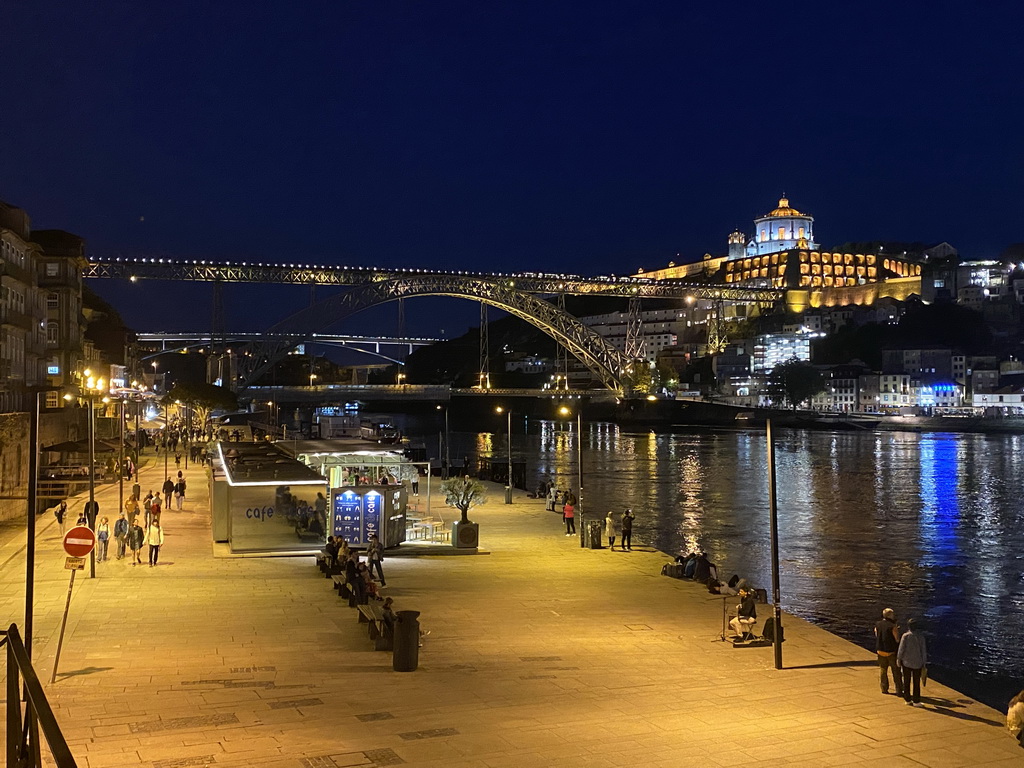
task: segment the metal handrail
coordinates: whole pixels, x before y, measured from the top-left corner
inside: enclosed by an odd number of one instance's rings
[[[63,735],[33,667],[17,626],[13,624],[5,631],[0,629],[0,646],[7,645],[7,702],[6,723],[7,727],[6,752],[8,768],[38,768],[42,767],[38,729],[40,729],[49,747],[53,762],[59,768],[77,768],[77,764]],[[23,717],[21,702],[22,694],[20,689],[23,681],[26,710]]]

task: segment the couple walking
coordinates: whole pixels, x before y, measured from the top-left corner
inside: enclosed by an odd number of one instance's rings
[[[619,517],[614,512],[609,511],[605,519],[605,534],[608,540],[610,549],[614,552],[616,539],[621,531],[620,551],[631,551],[633,523],[635,519],[635,515],[631,509],[627,508]]]
[[[880,674],[880,686],[883,694],[888,694],[889,690],[888,672],[891,668],[896,694],[902,696],[908,705],[918,707],[922,706],[920,699],[922,678],[926,680],[927,658],[927,644],[917,619],[911,618],[907,623],[907,631],[900,636],[894,610],[886,607],[882,613],[882,619],[875,624],[876,645]]]

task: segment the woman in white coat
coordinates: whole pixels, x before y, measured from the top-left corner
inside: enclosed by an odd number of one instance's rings
[[[614,551],[615,542],[617,535],[618,523],[614,512],[609,511],[605,519],[605,534],[608,540],[610,549]]]
[[[146,542],[149,547],[149,563],[150,567],[156,566],[158,560],[160,548],[164,542],[164,533],[159,521],[159,517],[155,517],[152,521],[147,531],[146,538]]]

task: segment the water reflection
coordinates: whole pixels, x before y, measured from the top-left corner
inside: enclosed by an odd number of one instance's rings
[[[1024,503],[1020,491],[1022,438],[1005,436],[795,432],[784,431],[776,438],[783,604],[785,608],[867,647],[872,643],[871,628],[883,607],[892,606],[902,619],[912,615],[927,617],[936,676],[993,705],[1001,705],[1024,684],[1020,649],[1024,647]],[[726,576],[737,572],[767,587],[770,581],[766,445],[763,433],[727,432],[671,435],[627,434],[608,424],[584,424],[583,448],[587,514],[634,508],[634,537],[669,553],[705,548]],[[542,422],[530,435],[516,435],[515,459],[525,461],[531,486],[545,474],[565,488],[575,488],[578,455],[574,423]]]

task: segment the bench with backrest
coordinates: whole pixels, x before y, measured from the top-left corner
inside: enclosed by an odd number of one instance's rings
[[[379,604],[374,602],[358,606],[358,622],[368,624],[368,636],[375,644],[375,650],[391,650],[393,646],[393,635],[391,627],[384,620],[383,611]]]

